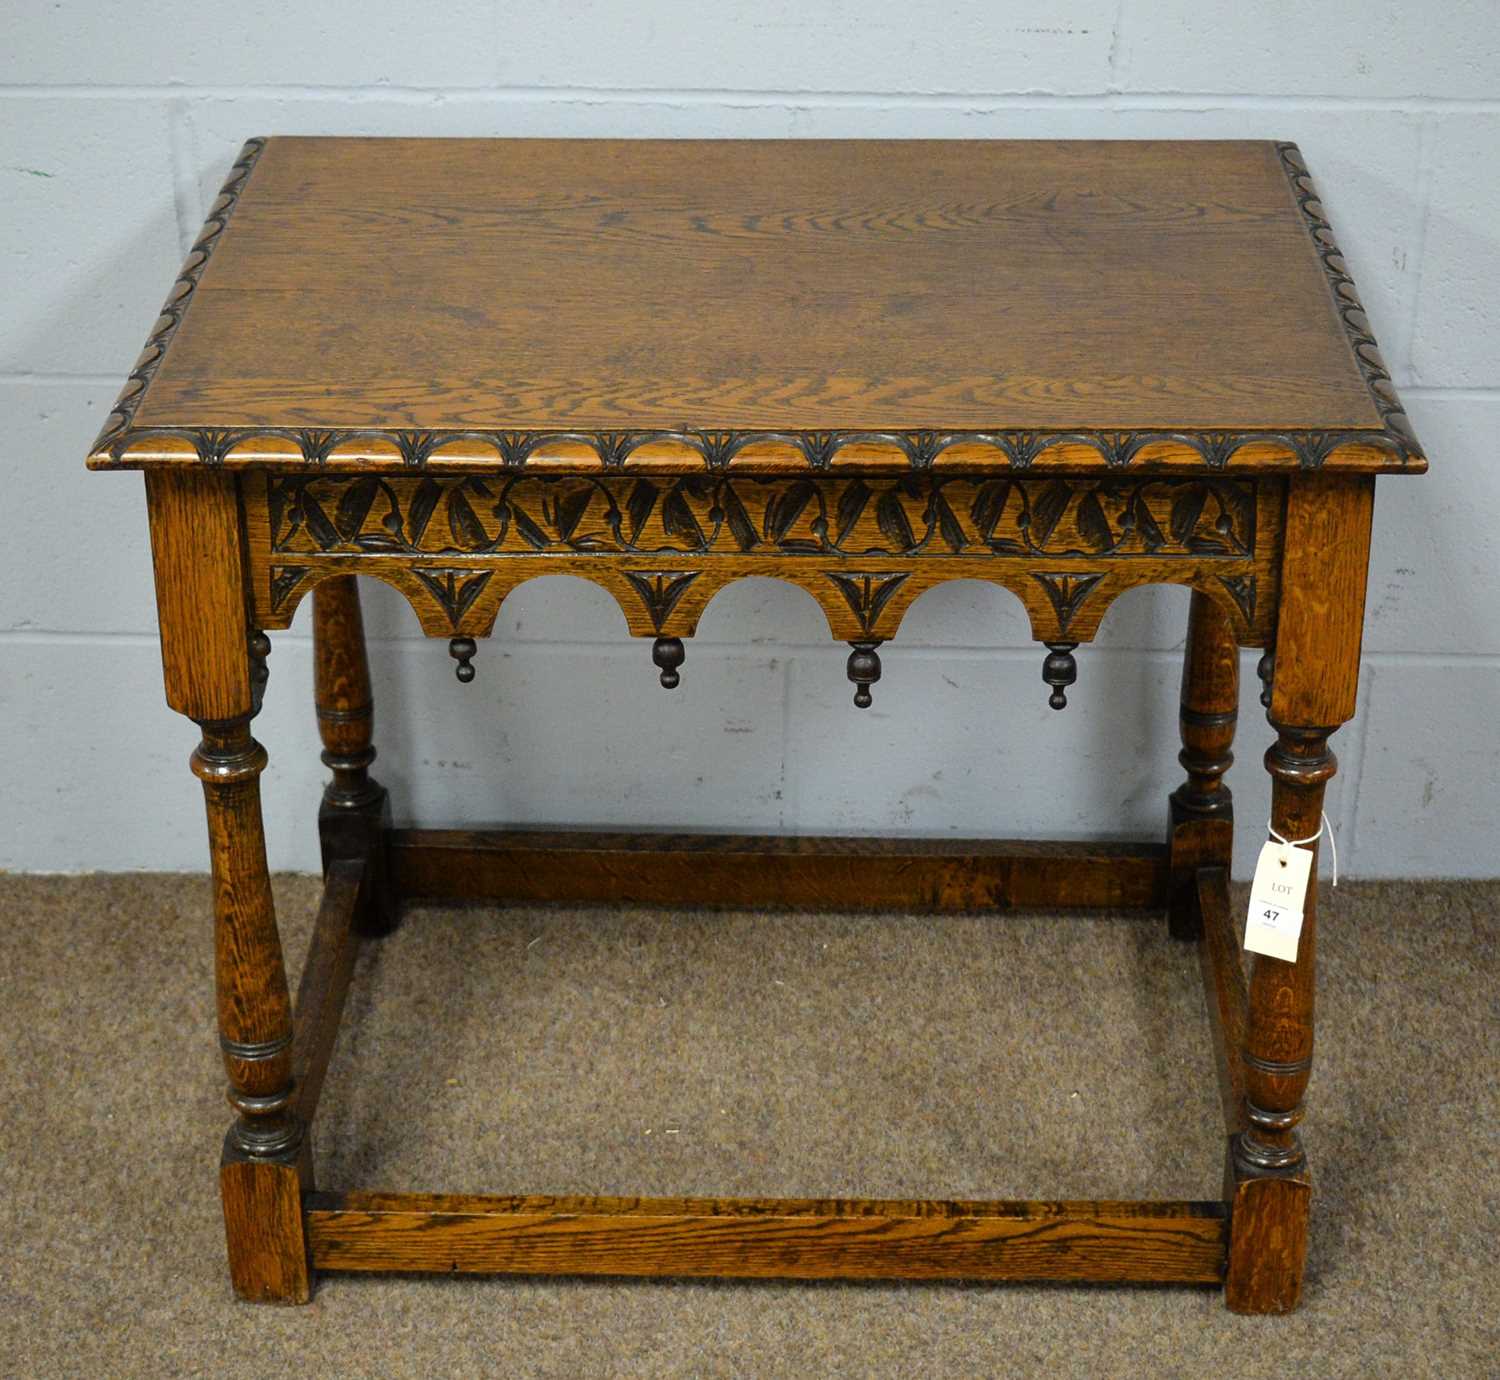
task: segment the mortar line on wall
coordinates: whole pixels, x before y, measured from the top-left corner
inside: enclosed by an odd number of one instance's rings
[[[969,644],[929,644],[904,646],[897,639],[887,644],[885,654],[905,661],[923,663],[952,657],[967,662],[1000,661],[1026,663],[1041,653],[1028,642],[996,646]],[[154,632],[25,628],[0,629],[0,644],[81,645],[97,644],[158,646]],[[1453,668],[1500,665],[1500,652],[1486,651],[1406,652],[1369,650],[1362,658],[1366,666]],[[843,655],[843,644],[835,641],[800,642],[763,640],[741,641],[704,638],[691,640],[698,649],[767,656]],[[492,639],[496,653],[520,655],[525,647],[582,653],[616,652],[631,656],[635,639]],[[1109,662],[1142,658],[1176,665],[1182,654],[1180,647],[1100,646],[1084,644],[1078,656]],[[438,645],[442,639],[414,636],[368,637],[368,646],[387,650]],[[277,630],[273,635],[275,648],[311,648],[311,637]]]
[[[1484,402],[1500,400],[1500,387],[1455,387],[1413,385],[1401,387],[1400,392],[1403,399],[1411,398],[1456,401],[1475,401]]]
[[[16,628],[0,630],[0,646],[27,644],[37,646],[135,646],[155,651],[159,642],[154,632],[88,631]],[[965,645],[898,646],[894,648],[900,661],[910,665],[956,660],[968,663],[1001,662],[1027,666],[1040,653],[1028,645],[997,647]],[[818,656],[841,657],[845,654],[842,642],[746,642],[695,639],[693,644],[700,651],[766,659]],[[640,649],[624,639],[527,639],[521,642],[497,642],[493,650],[500,655],[525,655],[527,651],[545,651],[595,655],[610,654],[633,659]],[[1109,661],[1145,658],[1175,665],[1181,653],[1167,648],[1093,648],[1089,654]],[[398,651],[439,645],[441,639],[418,636],[386,638],[371,636],[366,639],[371,650]],[[273,650],[311,650],[311,637],[278,631],[273,634]]]
[[[1352,786],[1348,808],[1348,854],[1351,873],[1358,867],[1358,837],[1360,796],[1369,742],[1368,725],[1379,669],[1377,665],[1367,663],[1365,669],[1365,684],[1359,688],[1365,709],[1363,714],[1357,713],[1353,725],[1355,740],[1353,755]]]
[[[504,85],[505,59],[508,49],[513,56],[515,44],[507,42],[507,37],[502,31],[502,21],[503,5],[502,0],[489,0],[485,31],[489,41],[491,84],[497,87]]]
[[[1488,663],[1500,663],[1500,653],[1485,651],[1466,652],[1373,651],[1364,653],[1362,660],[1366,665],[1396,667],[1420,667],[1469,666]]]
[[[192,105],[188,104],[185,109],[184,129],[189,172],[189,190],[195,225],[201,225],[207,217],[209,206],[205,200],[202,186],[196,171],[204,166],[198,135],[198,125]],[[211,170],[217,175],[219,169],[215,167]],[[213,199],[210,192],[209,203]]]
[[[183,124],[187,117],[187,102],[175,96],[168,101],[166,113],[169,163],[171,171],[174,212],[179,243],[178,252],[184,259],[192,247],[202,224],[202,218],[193,216],[194,207],[189,205],[187,195],[190,163],[184,147],[185,134]]]
[[[990,659],[1014,660],[1027,665],[1043,655],[1039,645],[986,646],[970,644],[931,644],[902,646],[897,640],[885,644],[883,655],[924,662],[952,657],[977,663]],[[847,644],[835,641],[802,642],[695,638],[687,641],[689,654],[695,649],[761,655],[767,658],[816,655],[843,659],[847,654]],[[496,642],[498,653],[521,655],[523,648],[542,648],[588,654],[615,652],[630,657],[637,649],[630,645],[638,639],[527,639]],[[1143,656],[1176,664],[1181,658],[1181,649],[1109,647],[1084,649],[1091,656],[1133,661]],[[413,647],[442,641],[415,636],[384,639],[368,637],[368,646],[390,648]],[[311,646],[310,639],[304,636],[292,637],[277,631],[274,646]]]
[[[74,631],[47,629],[12,628],[0,630],[0,646],[26,644],[39,646],[92,645],[135,646],[156,650],[159,638],[153,633],[103,631]]]
[[[1111,93],[1122,94],[1119,73],[1119,62],[1122,49],[1121,38],[1125,12],[1126,0],[1116,0],[1114,16],[1111,31],[1111,39],[1108,57],[1108,85]]]
[[[901,646],[898,641],[885,643],[882,655],[908,662],[929,662],[952,658],[968,662],[1003,660],[1027,665],[1043,655],[1039,645],[989,646],[949,644]],[[798,642],[766,641],[747,642],[696,638],[689,641],[687,649],[761,655],[768,659],[780,657],[822,656],[841,659],[847,655],[847,645],[838,641]],[[617,640],[570,639],[566,640],[529,639],[502,643],[498,649],[507,654],[521,655],[521,648],[540,648],[590,654],[617,652],[626,657],[635,651],[624,638]],[[1180,661],[1181,649],[1111,647],[1086,650],[1088,655],[1133,662],[1144,657],[1175,665]],[[370,647],[413,647],[441,640],[413,637],[383,640],[368,638]],[[277,633],[275,646],[311,645],[308,638],[289,639]]]
[[[793,697],[792,679],[796,660],[792,655],[782,658],[781,747],[779,773],[778,827],[784,831],[788,828],[789,805],[789,794],[791,790],[791,778],[788,770],[791,736],[791,720]],[[793,811],[794,815],[801,812]]]
[[[124,368],[118,373],[107,374],[97,373],[36,372],[29,371],[0,372],[0,384],[38,384],[46,386],[67,385],[77,385],[111,387],[118,390],[125,378]]]
[[[1500,98],[1330,95],[1326,94],[1273,95],[1253,93],[1157,91],[1055,93],[1047,92],[889,92],[857,90],[744,89],[510,86],[346,86],[307,84],[221,86],[0,83],[0,98],[95,99],[161,99],[167,95],[188,100],[282,98],[335,99],[345,104],[376,104],[383,101],[452,103],[477,99],[493,102],[554,101],[559,103],[698,104],[740,107],[757,105],[923,107],[971,110],[1056,108],[1129,109],[1199,111],[1206,107],[1287,110],[1392,110],[1407,113],[1493,113],[1500,110]]]
[[[1414,382],[1420,386],[1421,376],[1417,361],[1418,321],[1421,308],[1421,295],[1424,275],[1428,229],[1431,215],[1432,165],[1432,147],[1431,120],[1425,116],[1420,119],[1415,194],[1421,210],[1415,243],[1416,265],[1410,292],[1407,340],[1407,370]]]

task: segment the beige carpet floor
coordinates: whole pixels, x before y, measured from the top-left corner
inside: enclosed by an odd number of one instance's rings
[[[1325,903],[1318,1051],[1305,1136],[1317,1176],[1306,1304],[1290,1319],[1236,1319],[1212,1290],[325,1276],[307,1309],[256,1308],[233,1301],[223,1271],[214,1163],[226,1117],[215,1050],[205,878],[134,875],[0,880],[0,1375],[47,1376],[1491,1376],[1500,1371],[1498,884],[1344,885]],[[399,933],[363,952],[314,1138],[321,1186],[452,1191],[1003,1197],[1215,1197],[1222,1138],[1197,962],[1154,918],[825,916],[512,908],[411,912]],[[276,879],[295,982],[317,890],[312,878]]]

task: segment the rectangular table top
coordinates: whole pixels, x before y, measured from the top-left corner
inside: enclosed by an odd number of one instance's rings
[[[1043,462],[1080,471],[1113,467],[1404,470],[1425,468],[1295,147],[1265,142],[423,140],[279,137],[248,143],[89,462],[97,468],[203,463],[274,468],[403,466],[679,469],[727,464],[773,472],[848,465],[1005,469]]]

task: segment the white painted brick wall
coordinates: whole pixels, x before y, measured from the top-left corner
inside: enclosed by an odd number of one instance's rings
[[[0,868],[51,870],[204,866],[202,808],[185,760],[197,732],[163,707],[139,477],[86,475],[80,462],[234,153],[248,134],[368,134],[1294,138],[1308,156],[1434,469],[1426,479],[1380,482],[1360,716],[1335,739],[1343,768],[1329,795],[1346,870],[1355,876],[1500,875],[1492,822],[1500,808],[1500,460],[1492,453],[1500,419],[1500,4],[1458,0],[1437,7],[1167,0],[959,0],[922,9],[899,0],[769,0],[751,7],[618,0],[555,7],[469,0],[425,8],[386,0],[217,4],[139,0],[125,24],[105,6],[11,0],[0,48],[0,489],[8,502],[0,564]],[[807,595],[767,581],[733,586],[709,608],[675,696],[658,691],[647,653],[601,590],[559,578],[526,585],[507,604],[471,688],[456,685],[443,644],[423,642],[402,600],[381,587],[368,594],[383,776],[403,813],[433,823],[501,820],[933,834],[1156,835],[1176,775],[1175,687],[1186,600],[1178,589],[1134,591],[1108,617],[1064,717],[1045,710],[1036,652],[1013,598],[988,586],[950,585],[921,599],[890,649],[872,713],[851,711],[842,654]],[[265,786],[272,865],[314,868],[318,766],[305,618],[276,640],[270,696],[256,730],[273,755]],[[1258,758],[1266,740],[1248,658],[1238,794],[1245,867],[1269,795]]]

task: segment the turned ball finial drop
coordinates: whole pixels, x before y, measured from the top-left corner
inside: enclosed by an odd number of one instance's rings
[[[251,632],[248,642],[249,654],[249,671],[253,714],[259,713],[269,677],[268,658],[272,649],[270,639],[263,631],[256,629]]]
[[[682,639],[662,636],[656,638],[652,650],[652,660],[660,670],[660,685],[666,689],[675,689],[680,683],[680,676],[678,670],[685,660],[685,651]]]
[[[1259,698],[1262,706],[1269,710],[1271,706],[1274,676],[1274,649],[1268,648],[1259,659],[1256,667],[1257,675],[1262,683],[1262,690]]]
[[[460,636],[449,639],[449,655],[456,660],[455,675],[460,683],[467,684],[473,681],[476,673],[471,661],[477,650],[474,638]]]
[[[869,687],[881,679],[882,668],[877,649],[880,644],[877,640],[850,643],[852,649],[847,662],[847,677],[857,686],[852,702],[861,709],[871,707],[872,697]]]
[[[1048,649],[1048,654],[1044,661],[1042,675],[1044,682],[1052,688],[1048,703],[1055,710],[1063,710],[1067,705],[1066,688],[1077,680],[1077,663],[1072,653],[1079,644],[1065,642],[1045,643]]]

